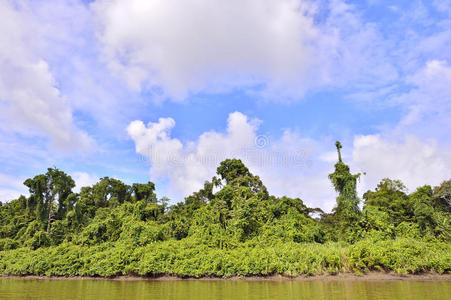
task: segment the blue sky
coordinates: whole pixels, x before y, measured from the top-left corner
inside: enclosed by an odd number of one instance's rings
[[[196,190],[213,175],[217,164],[225,157],[242,158],[253,172],[260,175],[272,193],[302,198],[308,205],[332,209],[335,195],[327,178],[336,160],[335,140],[342,141],[345,159],[355,172],[366,172],[359,184],[359,193],[374,188],[384,176],[402,180],[411,191],[423,184],[436,185],[450,177],[451,161],[450,117],[451,111],[451,1],[393,1],[233,0],[229,1],[201,0],[175,1],[117,0],[77,1],[73,0],[21,1],[0,0],[0,190],[0,201],[7,201],[27,192],[22,183],[26,178],[45,172],[47,167],[55,166],[72,175],[78,187],[92,184],[104,176],[116,177],[128,183],[155,181],[159,197],[169,196],[173,204]]]

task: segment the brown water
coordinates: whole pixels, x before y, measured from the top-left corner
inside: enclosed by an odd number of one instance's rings
[[[113,300],[126,299],[181,299],[185,300],[194,299],[198,300],[207,299],[312,299],[371,299],[375,300],[384,299],[432,299],[442,300],[451,299],[451,281],[310,281],[306,282],[292,281],[274,282],[264,281],[129,281],[89,280],[54,280],[32,279],[0,278],[0,299],[74,299],[93,300],[109,299]]]

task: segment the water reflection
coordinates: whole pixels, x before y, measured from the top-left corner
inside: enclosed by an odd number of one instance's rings
[[[207,299],[231,299],[235,300],[246,299],[377,299],[449,299],[451,295],[451,281],[329,281],[323,282],[319,281],[303,282],[290,281],[280,282],[262,281],[256,282],[250,281],[131,281],[77,280],[50,280],[1,278],[0,283],[0,299],[75,299],[92,300],[109,299],[113,300],[132,299],[181,299],[185,300],[194,299],[198,300]]]

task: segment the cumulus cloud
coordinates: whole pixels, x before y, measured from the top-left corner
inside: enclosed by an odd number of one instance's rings
[[[392,138],[384,138],[379,135],[367,135],[363,136],[356,136],[354,140],[351,165],[356,169],[366,173],[362,178],[360,190],[363,192],[369,189],[374,189],[381,179],[388,177],[392,179],[398,179],[404,182],[408,188],[412,193],[416,188],[425,184],[437,185],[450,177],[449,170],[451,170],[451,153],[445,149],[441,148],[433,141],[423,141],[416,137],[412,136],[407,136],[403,140],[397,141]]]
[[[53,145],[59,148],[87,148],[91,142],[88,135],[75,126],[71,109],[65,98],[60,92],[47,62],[38,55],[38,46],[41,42],[39,38],[39,26],[31,13],[23,2],[15,3],[11,1],[0,1],[0,10],[0,106],[1,110],[0,117],[6,129],[28,135],[30,133],[47,136],[51,139]]]
[[[237,154],[244,151],[252,146],[254,142],[256,127],[250,123],[245,115],[235,112],[229,116],[227,129],[225,134],[212,131],[202,134],[196,142],[189,142],[184,145],[178,139],[170,137],[170,131],[175,125],[175,121],[170,118],[160,118],[157,123],[150,122],[146,127],[142,121],[134,121],[128,126],[127,131],[135,143],[137,152],[150,160],[151,166],[150,174],[153,178],[168,177],[171,181],[171,186],[185,196],[201,187],[204,181],[209,179],[213,176],[216,165],[228,155]]]
[[[192,0],[187,1],[127,0],[98,0],[92,5],[98,24],[98,36],[103,46],[105,58],[111,70],[128,82],[129,86],[137,90],[143,89],[177,100],[199,92],[214,93],[243,88],[270,98],[285,99],[299,98],[308,90],[329,84],[342,85],[351,81],[361,84],[391,80],[397,77],[396,71],[385,61],[386,47],[381,47],[383,40],[373,25],[364,24],[355,12],[354,7],[337,0],[330,3],[320,17],[317,3],[306,0],[242,0],[222,1]]]
[[[150,161],[150,173],[151,179],[158,182],[164,179],[169,180],[169,189],[178,192],[174,194],[177,200],[201,188],[205,180],[209,180],[214,175],[217,167],[221,161],[227,158],[240,158],[246,164],[253,173],[260,176],[271,192],[276,195],[287,195],[293,197],[301,197],[310,205],[331,209],[334,202],[334,192],[327,180],[327,174],[331,165],[325,164],[313,163],[317,152],[323,151],[321,143],[301,136],[297,133],[287,129],[278,140],[274,140],[267,136],[258,134],[258,129],[261,121],[249,118],[240,112],[234,112],[229,115],[225,132],[208,131],[200,135],[198,139],[183,143],[176,138],[171,137],[171,130],[175,125],[175,121],[170,118],[161,118],[156,122],[151,122],[146,125],[141,121],[133,121],[126,129],[136,145],[136,151]]]
[[[305,72],[312,64],[311,58],[315,49],[310,45],[320,33],[312,25],[311,7],[298,1],[257,1],[253,0],[239,1],[208,1],[198,0],[182,1],[161,1],[122,0],[117,1],[98,1],[92,6],[99,20],[100,36],[111,69],[123,76],[132,87],[138,89],[143,85],[148,87],[161,86],[167,95],[181,100],[189,94],[202,91],[213,92],[237,86],[253,85],[268,81],[269,85],[282,85],[289,81],[307,79]]]

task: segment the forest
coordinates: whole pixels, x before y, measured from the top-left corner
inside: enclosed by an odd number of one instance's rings
[[[28,179],[23,183],[29,190],[29,195],[0,204],[0,275],[88,276],[111,277],[123,275],[147,276],[212,277],[283,275],[288,276],[303,276],[352,272],[360,275],[370,271],[394,272],[400,274],[415,274],[429,272],[447,274],[451,273],[451,179],[435,187],[424,185],[409,193],[401,181],[387,178],[383,179],[374,190],[367,191],[360,200],[356,188],[361,174],[352,174],[350,168],[341,160],[341,144],[336,142],[338,160],[329,176],[331,187],[337,192],[336,204],[331,213],[325,213],[319,208],[308,208],[301,199],[270,195],[263,182],[238,159],[225,159],[217,168],[216,176],[205,182],[203,188],[174,205],[168,205],[169,199],[156,197],[154,182],[128,184],[114,178],[103,177],[94,185],[81,188],[80,193],[74,193],[75,182],[68,174],[56,168],[49,168],[46,173]]]

